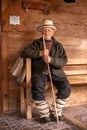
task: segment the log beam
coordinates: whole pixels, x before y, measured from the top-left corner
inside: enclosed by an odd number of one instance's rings
[[[64,114],[64,117],[67,122],[77,127],[81,130],[87,130],[87,125],[80,121],[76,119]]]

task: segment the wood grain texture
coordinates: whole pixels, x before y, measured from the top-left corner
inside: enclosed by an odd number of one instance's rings
[[[85,0],[78,0],[76,3],[72,4],[67,4],[63,2],[65,1],[58,0],[57,8],[55,11],[52,7],[49,14],[48,15],[44,15],[42,11],[38,10],[34,10],[30,9],[28,14],[22,9],[20,0],[16,2],[18,3],[16,4],[12,4],[12,2],[7,2],[7,0],[3,3],[3,7],[2,16],[4,21],[5,19],[5,23],[3,27],[2,45],[2,49],[1,51],[2,55],[3,69],[2,68],[3,74],[2,86],[3,90],[3,111],[6,111],[11,109],[15,109],[20,107],[19,86],[11,76],[9,73],[9,71],[13,65],[18,56],[21,55],[21,51],[27,46],[31,44],[33,40],[41,36],[41,34],[37,31],[37,27],[42,24],[42,20],[48,18],[48,19],[52,19],[57,25],[58,23],[58,30],[55,34],[55,38],[60,42],[61,42],[65,49],[68,57],[68,64],[63,69],[67,74],[70,81],[71,79],[71,83],[76,83],[76,84],[80,83],[82,84],[79,84],[79,88],[77,87],[72,87],[72,92],[71,99],[69,103],[69,105],[71,105],[83,103],[87,102],[87,87],[84,87],[83,82],[87,83],[87,77],[86,79],[87,71],[87,1]],[[19,16],[20,16],[20,25],[10,25],[9,22],[9,16],[14,16],[12,15]],[[75,99],[81,95],[81,99],[77,101]],[[50,95],[48,91],[47,98],[48,96],[49,99]]]

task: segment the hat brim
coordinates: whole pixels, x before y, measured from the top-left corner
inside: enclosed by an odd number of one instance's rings
[[[42,32],[44,28],[50,28],[55,31],[59,30],[57,29],[59,28],[55,25],[44,25],[37,27],[37,30],[41,32]]]

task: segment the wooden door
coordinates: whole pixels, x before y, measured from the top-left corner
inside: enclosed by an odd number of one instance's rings
[[[1,51],[1,36],[2,26],[1,22],[2,24],[1,13],[1,0],[0,1],[0,114],[2,111],[2,86],[1,88],[2,84],[1,86],[2,82],[1,84],[2,80],[2,65],[1,62],[2,64]]]

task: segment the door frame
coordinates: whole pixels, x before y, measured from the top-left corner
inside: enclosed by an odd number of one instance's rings
[[[1,8],[2,0],[0,0],[0,113],[4,112],[3,111],[3,107],[2,94],[2,56],[1,52],[3,51],[1,51],[2,37],[2,12]]]

